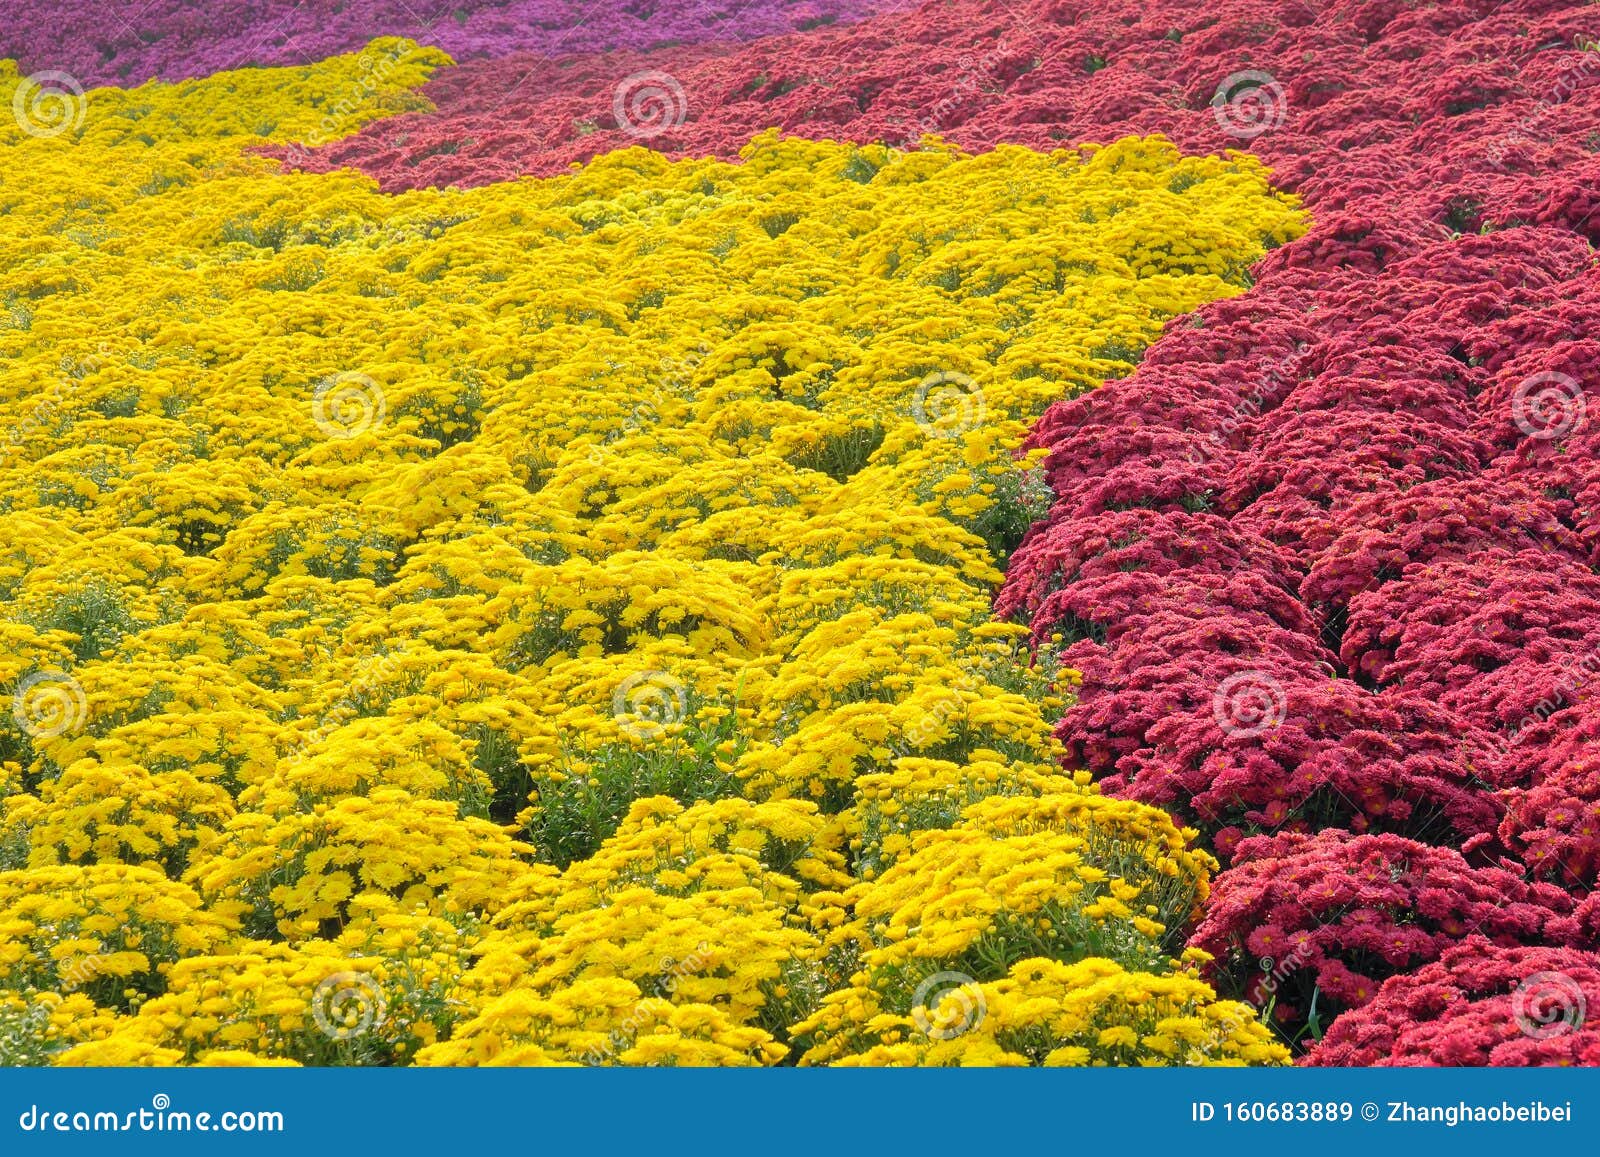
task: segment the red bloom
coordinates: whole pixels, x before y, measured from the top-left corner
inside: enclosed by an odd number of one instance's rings
[[[1600,1029],[1589,1014],[1600,1006],[1600,957],[1592,952],[1563,948],[1498,946],[1480,937],[1448,948],[1437,961],[1386,982],[1373,1001],[1342,1016],[1306,1058],[1307,1064],[1339,1066],[1504,1066],[1600,1064]]]
[[[1288,835],[1246,838],[1234,852],[1234,866],[1216,878],[1204,919],[1190,943],[1213,955],[1212,977],[1222,992],[1248,999],[1263,984],[1278,997],[1308,1008],[1314,995],[1324,1016],[1367,1003],[1387,978],[1405,974],[1437,959],[1454,944],[1474,935],[1500,945],[1558,944],[1589,948],[1600,942],[1568,892],[1551,884],[1529,883],[1513,867],[1473,867],[1459,853],[1390,835],[1353,836],[1337,830],[1312,836]]]

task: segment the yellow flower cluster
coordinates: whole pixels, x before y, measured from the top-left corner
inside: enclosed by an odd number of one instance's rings
[[[1109,960],[1091,957],[1072,964],[1037,957],[1019,961],[1001,980],[939,991],[931,1007],[920,1004],[908,1018],[881,1017],[871,1028],[883,1042],[846,1054],[830,1054],[831,1063],[843,1066],[1161,1066],[1282,1064],[1287,1054],[1270,1029],[1257,1020],[1255,1010],[1239,1002],[1217,1001],[1208,986],[1185,973],[1165,975],[1126,971]]]
[[[1215,1033],[1209,996],[1166,955],[1204,890],[1209,865],[1160,812],[1102,797],[1059,769],[1051,731],[1074,677],[987,614],[1007,554],[1050,499],[1022,436],[1045,405],[1126,371],[1168,318],[1241,289],[1248,264],[1303,226],[1252,158],[1185,158],[1159,137],[1043,154],[1009,147],[970,157],[930,139],[920,150],[758,137],[737,164],[620,151],[559,178],[386,196],[360,175],[283,173],[253,148],[394,112],[443,56],[392,39],[320,64],[89,93],[83,125],[47,138],[0,119],[0,683],[12,709],[0,715],[0,1037],[16,1055],[78,1063],[772,1063],[928,1047],[878,1023],[906,1016],[928,969],[967,969],[996,1010],[978,1057],[1269,1060],[1250,1033]],[[1092,1026],[1128,1027],[1133,1044],[1084,1043]],[[0,61],[0,108],[19,78]]]
[[[390,913],[352,926],[336,942],[310,941],[296,946],[238,939],[225,951],[184,958],[165,972],[165,993],[143,1003],[138,1016],[125,1018],[102,1035],[67,1052],[62,1061],[77,1065],[162,1065],[215,1062],[218,1054],[317,1064],[401,1064],[455,1023],[456,989],[468,964],[474,938],[456,926],[439,919]]]
[[[164,967],[186,956],[208,953],[224,945],[237,926],[204,907],[194,890],[153,869],[112,862],[85,868],[66,866],[0,873],[0,988],[12,991],[84,992],[110,1007],[132,1007],[158,988]]]

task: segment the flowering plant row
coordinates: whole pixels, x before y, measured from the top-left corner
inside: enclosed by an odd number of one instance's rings
[[[25,75],[43,69],[64,71],[82,84],[134,86],[153,78],[175,81],[250,66],[293,65],[359,49],[378,36],[407,37],[461,59],[525,52],[540,63],[562,55],[670,45],[740,44],[787,31],[824,28],[904,6],[904,0],[787,0],[779,4],[748,4],[717,0],[657,0],[647,4],[632,0],[451,0],[447,3],[417,3],[404,0],[343,0],[334,4],[308,5],[291,0],[237,0],[199,5],[180,0],[155,0],[117,12],[117,18],[90,29],[46,5],[16,7],[0,32],[0,57],[16,59]]]

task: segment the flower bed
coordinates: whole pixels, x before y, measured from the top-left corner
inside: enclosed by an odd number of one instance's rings
[[[1241,290],[1248,266],[1305,228],[1253,159],[1186,158],[1159,138],[1048,153],[925,151],[760,138],[737,164],[622,151],[562,178],[388,197],[358,174],[285,175],[251,149],[306,132],[346,92],[353,124],[381,114],[443,56],[386,40],[318,65],[95,93],[81,133],[0,135],[29,174],[30,194],[0,212],[0,364],[6,365],[0,493],[11,535],[0,554],[7,712],[0,726],[0,1019],[24,1059],[77,1064],[727,1064],[922,1059],[963,999],[996,1003],[990,1048],[1008,1062],[1281,1063],[1288,1055],[1244,1004],[1218,999],[1181,947],[1216,865],[1168,815],[1061,773],[1051,729],[1073,687],[1070,671],[1026,664],[1027,629],[990,620],[1001,564],[1042,509],[1027,424],[1053,399],[1125,370],[1167,319]],[[1079,1018],[1036,1046],[1030,993],[1070,991]]]
[[[418,1026],[384,1045],[448,1063],[572,1056],[943,1064],[962,1055],[925,1026],[981,1005],[1003,1010],[971,1043],[994,1063],[1174,1058],[1193,1040],[1212,1058],[1265,1057],[1231,1018],[1265,1011],[1316,1063],[1593,1061],[1590,1029],[1509,997],[1551,972],[1561,993],[1588,992],[1600,823],[1593,694],[1600,671],[1600,483],[1593,406],[1600,66],[1591,6],[1554,0],[991,6],[964,0],[751,42],[576,51],[549,69],[535,41],[451,68],[430,52],[390,46],[347,114],[291,116],[233,142],[280,160],[321,214],[301,221],[262,209],[211,222],[252,290],[342,297],[370,320],[397,296],[426,302],[495,267],[461,188],[577,170],[572,192],[495,224],[636,247],[640,222],[720,228],[657,280],[610,282],[607,266],[580,265],[595,297],[546,288],[450,300],[445,332],[388,344],[357,368],[300,353],[286,335],[334,325],[320,310],[292,313],[239,373],[270,409],[296,390],[363,415],[376,395],[395,418],[372,444],[395,475],[369,478],[368,447],[312,447],[242,410],[225,432],[247,457],[197,468],[177,427],[156,486],[123,409],[182,425],[186,397],[101,383],[86,323],[34,317],[35,303],[78,295],[87,268],[35,239],[8,284],[53,367],[82,382],[117,453],[85,446],[27,463],[26,565],[56,602],[2,628],[23,657],[9,677],[86,668],[125,643],[115,693],[86,678],[85,706],[135,730],[51,779],[48,815],[35,750],[17,740],[5,847],[52,864],[139,856],[204,887],[256,936],[332,935],[359,889],[315,878],[273,897],[246,849],[385,862],[367,833],[417,800],[513,822],[554,871],[672,836],[630,802],[662,794],[686,807],[804,801],[826,820],[797,871],[726,867],[764,997],[687,1022],[633,959],[599,989],[537,946],[558,931],[547,876],[486,828],[470,829],[482,863],[420,882],[452,911],[508,891],[520,906],[503,947],[454,980],[476,993],[472,1028],[436,1041]],[[1022,848],[975,820],[998,796],[1055,814],[1079,797],[1166,812],[1227,868],[1200,907],[1192,965],[1239,1003],[1216,1015],[1190,1009],[1188,983],[1153,984],[1189,919],[1166,912],[993,907],[993,885],[1038,857],[1063,868],[1025,881],[1031,895],[1071,891],[1078,835],[1059,823]],[[975,964],[962,922],[910,942],[873,906],[949,861],[972,869],[957,895],[1005,926],[962,999],[918,1004],[922,980]],[[1265,202],[1154,142],[1077,147],[1158,131],[1191,155],[1247,148],[1311,211],[1304,237],[1274,225],[1242,235],[1225,199]],[[160,732],[126,705],[169,692],[156,671],[176,651],[198,674],[167,713],[249,723],[250,744],[205,740],[202,776],[148,752]],[[516,705],[548,701],[564,732],[610,734],[605,697],[636,676],[618,702],[670,707],[672,754],[621,730],[597,750],[568,751]],[[178,632],[151,591],[169,576],[206,585],[217,622]],[[82,204],[32,232],[119,255],[123,241]],[[110,520],[133,580],[86,566],[107,543],[55,528],[85,509]],[[1125,1034],[1097,1019],[1120,1000],[1161,1003],[1185,1029]],[[734,263],[743,313],[707,296],[680,317],[670,291]],[[1073,190],[1030,166],[1090,157],[1132,184]],[[389,231],[359,275],[308,250]],[[254,459],[294,462],[314,494],[314,519]],[[209,371],[218,338],[188,318],[175,341]],[[530,328],[582,333],[559,355],[526,352]],[[1264,929],[1313,947],[1260,968]],[[981,419],[959,438],[917,436],[906,413],[934,423]],[[369,687],[361,663],[379,638],[404,640]],[[780,277],[739,258],[810,246]],[[665,952],[697,953],[699,909],[672,909],[686,931]],[[252,745],[309,730],[292,766]],[[1088,958],[1040,951],[1064,918]],[[154,156],[140,189],[196,177]],[[209,1049],[151,1037],[150,1057],[192,1059]],[[1065,1008],[1080,987],[1074,1019],[1038,1024],[1035,996]],[[523,392],[569,373],[588,386],[548,399]],[[238,604],[264,599],[279,626],[253,627]],[[142,785],[122,809],[104,806],[105,782]],[[628,936],[582,925],[609,960]],[[386,202],[339,168],[354,165],[397,196]],[[1007,574],[988,627],[979,612],[1001,565]],[[336,714],[333,733],[276,718]],[[413,381],[418,352],[451,374]],[[775,942],[801,967],[771,974]],[[874,292],[833,262],[849,252]],[[798,940],[770,904],[807,920]],[[876,216],[905,214],[894,241]]]
[[[566,0],[449,0],[448,4],[407,0],[235,0],[197,4],[184,0],[154,0],[103,11],[92,28],[48,5],[18,6],[0,29],[0,58],[15,58],[25,74],[43,70],[65,71],[85,86],[134,86],[153,78],[175,81],[243,67],[301,65],[358,49],[380,36],[405,37],[465,59],[521,54],[542,63],[565,55],[678,45],[736,45],[779,33],[845,24],[867,14],[904,7],[904,0],[786,0],[757,4],[699,0],[605,0],[601,4]]]

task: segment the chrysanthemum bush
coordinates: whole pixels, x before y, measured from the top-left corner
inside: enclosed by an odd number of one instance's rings
[[[807,1063],[926,1064],[996,1064],[1181,1063],[1194,1058],[1274,1060],[1283,1055],[1252,1007],[1212,1001],[1210,989],[1183,971],[1171,971],[1171,953],[1205,894],[1210,860],[1189,850],[1189,837],[1152,809],[1106,798],[1082,783],[1036,784],[1044,794],[997,795],[965,807],[956,825],[919,832],[899,860],[843,897],[853,916],[830,932],[828,942],[837,957],[856,962],[849,986],[825,996],[817,1012],[794,1028]],[[1016,1023],[992,1022],[968,1049],[948,1042],[985,1023],[982,1009],[991,993],[1007,1008],[1020,1001]],[[1059,1004],[1045,994],[1077,987],[1086,990]],[[943,978],[962,978],[957,993],[941,992]],[[1187,1017],[1194,1023],[1180,1032],[1166,1021]],[[963,1006],[947,1011],[933,994]]]
[[[226,944],[237,929],[237,922],[206,908],[193,889],[150,868],[127,865],[108,856],[109,862],[86,868],[67,866],[0,873],[0,914],[6,946],[0,957],[7,992],[28,995],[44,992],[87,995],[106,1008],[127,1010],[162,989],[165,969],[180,958],[205,954]]]
[[[1307,1058],[1314,1065],[1459,1065],[1507,1067],[1600,1064],[1600,1037],[1588,1013],[1600,993],[1595,953],[1548,947],[1504,947],[1477,938],[1449,949],[1440,960],[1387,983],[1373,1003],[1340,1019]]]
[[[851,1037],[849,1044],[860,1051],[836,1052],[834,1040],[819,1048],[839,1066],[999,1066],[1254,1065],[1279,1063],[1284,1050],[1258,1018],[1256,1008],[1241,1003],[1215,1000],[1209,986],[1184,971],[1160,975],[1127,971],[1109,959],[1092,957],[1070,964],[1044,957],[1021,960],[999,980],[943,994],[932,1007],[918,1006],[910,1019],[880,1013],[867,1020],[868,1033]],[[864,1016],[868,1009],[843,1007],[846,1016]]]
[[[1579,901],[1552,883],[1526,881],[1521,865],[1475,866],[1451,848],[1425,845],[1393,835],[1355,835],[1332,829],[1312,837],[1290,834],[1247,838],[1235,851],[1240,866],[1222,875],[1191,945],[1213,957],[1207,971],[1222,991],[1272,1007],[1274,1020],[1288,1034],[1302,1037],[1334,1020],[1343,1011],[1370,1003],[1388,977],[1409,975],[1474,935],[1495,945],[1558,945],[1593,952],[1597,946],[1594,902]]]
[[[556,179],[389,197],[358,174],[284,175],[254,148],[314,132],[326,103],[358,89],[349,127],[396,109],[442,55],[390,40],[368,48],[396,65],[378,75],[360,58],[91,96],[83,124],[55,136],[0,129],[29,195],[0,200],[0,418],[12,437],[0,470],[3,684],[18,708],[0,718],[0,887],[22,956],[6,962],[5,1023],[19,1058],[77,1063],[770,1063],[851,1059],[876,1046],[929,1044],[869,1020],[909,1016],[926,969],[965,968],[1004,1008],[990,1060],[1282,1061],[1248,1007],[1218,999],[1179,957],[1214,863],[1167,814],[1060,773],[1053,729],[1077,692],[1075,672],[989,611],[1002,566],[1049,500],[1024,436],[1044,406],[1126,370],[1171,317],[1244,289],[1250,265],[1303,230],[1298,211],[1250,158],[1187,159],[1159,137],[1045,153],[755,139],[737,164],[623,151]],[[127,875],[118,903],[161,900],[148,918],[103,907],[104,873]],[[109,962],[82,985],[61,979],[79,955]]]
[[[1600,744],[1600,706],[1591,695],[1567,703],[1564,692],[1554,698],[1557,709],[1546,722],[1535,721],[1519,733],[1504,757],[1502,775],[1515,786],[1505,792],[1506,814],[1497,833],[1507,848],[1525,859],[1534,875],[1559,882],[1583,895],[1600,879],[1600,772],[1595,753]]]

